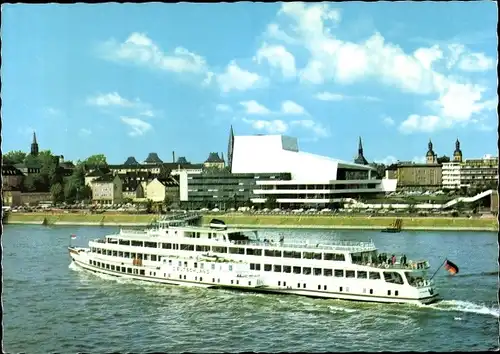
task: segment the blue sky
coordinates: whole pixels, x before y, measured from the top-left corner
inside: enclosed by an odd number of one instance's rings
[[[295,3],[178,4],[20,5],[2,5],[2,151],[28,150],[33,129],[37,134],[40,147],[76,160],[98,153],[106,154],[109,163],[122,163],[129,155],[143,161],[149,152],[157,152],[164,161],[170,161],[173,151],[193,162],[202,162],[211,151],[226,152],[230,124],[237,135],[277,133],[297,136],[301,150],[351,161],[357,152],[358,135],[363,137],[366,158],[370,161],[420,160],[424,157],[430,137],[438,155],[452,155],[456,138],[461,140],[464,158],[475,158],[497,153],[497,11],[495,2],[381,2],[377,3],[348,2],[311,4]]]

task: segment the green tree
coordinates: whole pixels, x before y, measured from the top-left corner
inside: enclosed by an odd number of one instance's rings
[[[70,204],[74,204],[77,198],[77,194],[78,194],[76,185],[74,184],[72,180],[68,180],[64,186],[64,198],[66,203]]]
[[[93,166],[108,166],[106,158],[104,154],[96,154],[88,157],[84,162],[85,164]]]
[[[374,177],[383,178],[385,175],[386,165],[382,163],[371,163],[369,164],[372,168],[373,166],[376,170],[376,176],[371,176]]]
[[[92,190],[89,185],[84,185],[79,196],[81,199],[78,200],[91,200],[92,198]]]
[[[172,204],[172,199],[170,195],[166,193],[164,199],[163,203],[165,207],[166,208],[168,209]]]
[[[273,209],[276,208],[277,202],[276,197],[273,195],[269,195],[266,199],[265,203],[265,207],[269,209]]]
[[[151,199],[147,199],[146,204],[146,211],[149,215],[152,211],[153,207],[153,201]]]
[[[45,185],[50,186],[61,182],[62,184],[63,180],[61,172],[58,168],[58,157],[54,156],[47,150],[40,153],[38,157],[40,165],[40,175],[43,179]]]
[[[36,186],[35,179],[33,175],[28,175],[24,177],[23,182],[23,187],[24,191],[29,192],[33,192],[37,189]]]
[[[63,187],[61,183],[57,183],[53,185],[52,185],[50,189],[50,192],[52,196],[52,200],[55,205],[64,201],[64,192]]]
[[[437,158],[437,161],[439,164],[446,163],[450,162],[450,158],[448,156],[444,155],[442,156]]]
[[[3,156],[3,164],[17,164],[22,163],[25,161],[26,157],[26,153],[19,150],[15,151],[12,151],[8,152],[4,155]]]

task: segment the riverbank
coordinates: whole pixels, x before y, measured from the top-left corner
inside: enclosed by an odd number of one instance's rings
[[[304,216],[288,215],[273,215],[221,214],[216,215],[203,215],[202,224],[207,225],[213,217],[222,220],[227,224],[235,227],[250,228],[286,228],[321,229],[363,229],[380,230],[392,226],[395,218],[391,217],[345,216],[335,216],[313,215]],[[28,224],[102,226],[146,226],[157,220],[157,215],[151,214],[147,215],[123,214],[75,214],[31,213],[11,213],[3,223],[8,224]],[[423,217],[403,217],[402,229],[420,231],[430,230],[457,231],[498,231],[498,223],[496,218],[483,218]]]

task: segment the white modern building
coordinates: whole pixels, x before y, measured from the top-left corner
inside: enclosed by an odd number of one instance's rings
[[[455,189],[459,189],[461,186],[461,163],[457,162],[442,163],[442,185],[443,189],[448,189],[450,190]]]
[[[268,135],[234,136],[231,133],[229,147],[229,157],[231,172],[238,174],[251,173],[255,174],[288,173],[292,176],[290,180],[274,180],[256,181],[252,203],[263,203],[269,198],[274,198],[278,204],[320,206],[340,202],[346,198],[359,198],[365,196],[396,191],[397,179],[375,179],[375,170],[371,166],[352,163],[300,151],[296,138],[282,135]]]

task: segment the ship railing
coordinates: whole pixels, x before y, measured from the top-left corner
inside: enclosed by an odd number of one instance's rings
[[[146,234],[145,231],[141,230],[133,229],[120,229],[120,234]]]
[[[363,262],[353,261],[353,264],[375,267],[383,269],[393,269],[416,270],[425,270],[430,268],[429,261],[415,261],[409,260],[404,264],[400,262],[392,263],[384,262],[380,263],[378,260],[374,262]]]
[[[257,246],[278,247],[294,248],[317,249],[339,250],[352,251],[368,250],[372,250],[376,249],[374,242],[341,241],[337,241],[330,243],[312,243],[308,242],[300,243],[280,242],[270,241],[236,240],[231,242],[232,244],[241,245]]]

